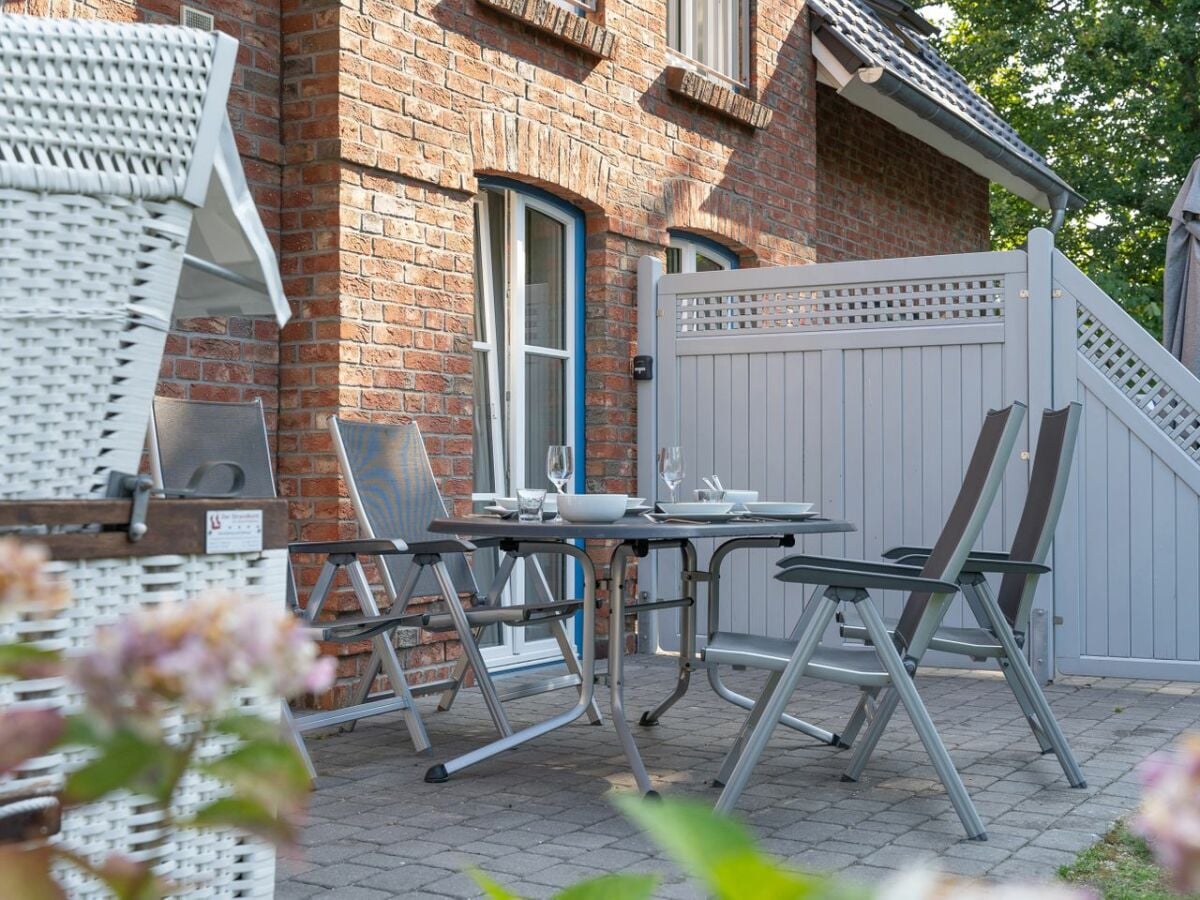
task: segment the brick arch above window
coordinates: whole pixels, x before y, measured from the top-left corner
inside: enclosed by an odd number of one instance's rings
[[[748,200],[722,188],[683,178],[665,181],[663,188],[664,209],[667,229],[691,233],[708,238],[730,249],[740,257],[743,265],[753,265],[757,263],[759,236],[754,207]]]
[[[590,146],[545,125],[510,114],[479,110],[470,119],[470,138],[474,168],[477,175],[496,175],[517,179],[546,190],[574,204],[586,214],[605,213],[609,207],[608,196],[612,167],[607,159]]]

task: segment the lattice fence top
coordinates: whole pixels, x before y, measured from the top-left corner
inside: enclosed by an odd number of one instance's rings
[[[725,295],[680,295],[675,309],[678,335],[760,332],[779,333],[850,329],[878,329],[931,324],[968,324],[1004,320],[1004,276],[992,276],[930,281],[912,280],[826,286]]]
[[[0,14],[0,185],[26,190],[162,199],[182,197],[200,137],[218,43],[231,39],[198,30]]]
[[[1132,402],[1172,442],[1194,461],[1200,464],[1200,410],[1185,399],[1106,324],[1094,313],[1082,304],[1077,304],[1078,346],[1080,354]]]

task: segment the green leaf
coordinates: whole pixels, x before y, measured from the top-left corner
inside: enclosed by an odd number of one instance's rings
[[[129,730],[120,730],[108,737],[93,743],[100,751],[98,756],[68,776],[64,793],[65,800],[74,803],[90,802],[121,788],[147,789],[147,778],[153,783],[152,793],[162,779],[160,774],[170,767],[176,754],[170,748],[148,742]]]
[[[555,900],[644,900],[651,897],[658,882],[657,876],[637,874],[609,874],[583,881],[567,888],[555,895]]]
[[[703,881],[716,896],[725,900],[781,900],[785,898],[817,898],[828,896],[832,886],[827,879],[791,871],[759,852],[751,838],[742,826],[730,819],[717,815],[706,805],[688,801],[666,800],[651,802],[634,795],[618,795],[614,800],[615,804],[691,875]]]
[[[512,893],[477,869],[467,869],[468,873],[492,900],[523,900],[520,896]]]
[[[279,724],[257,716],[243,713],[231,712],[226,714],[212,723],[212,728],[219,732],[241,738],[247,741],[273,741],[279,739],[280,731]]]
[[[25,900],[62,900],[67,896],[51,875],[52,850],[46,846],[0,845],[0,882],[4,887],[4,895]]]
[[[179,823],[186,827],[209,828],[230,828],[259,837],[276,844],[290,843],[294,837],[294,830],[287,822],[276,815],[265,805],[255,800],[243,797],[226,797],[217,800],[198,810],[192,819]]]
[[[250,740],[224,756],[201,765],[200,770],[230,785],[237,795],[251,798],[270,806],[280,807],[286,812],[298,809],[310,790],[310,781],[306,767],[295,748],[273,737],[268,740]]]
[[[60,673],[62,667],[62,655],[57,651],[48,650],[26,643],[0,644],[0,675],[26,679],[46,677]]]

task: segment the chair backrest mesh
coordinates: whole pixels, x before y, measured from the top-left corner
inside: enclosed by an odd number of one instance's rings
[[[1010,558],[1021,561],[1043,563],[1051,546],[1068,484],[1082,410],[1082,404],[1073,402],[1060,409],[1043,411],[1026,500],[1010,551]],[[1003,576],[997,602],[1011,626],[1027,618],[1037,579],[1014,573]]]
[[[1026,410],[1023,403],[1016,403],[1004,409],[988,411],[959,492],[941,533],[922,569],[921,576],[954,582],[980,532],[999,487]],[[895,633],[906,648],[919,656],[938,625],[944,608],[934,609],[929,593],[913,593],[907,600]]]
[[[244,470],[245,482],[240,495],[249,498],[273,498],[277,496],[271,461],[271,453],[260,399],[236,403],[199,401],[156,397],[153,406],[153,419],[163,486],[169,490],[185,488],[197,468],[206,463],[218,461],[232,461]],[[228,468],[217,468],[206,474],[197,487],[200,493],[225,493],[232,488],[233,477]]]
[[[431,533],[427,527],[433,519],[446,516],[446,509],[435,479],[418,426],[414,423],[398,425],[354,422],[330,417],[330,428],[360,525],[369,537],[399,538],[411,543],[429,540],[444,540],[448,535]],[[444,558],[456,590],[461,593],[477,594],[476,584],[463,554],[451,554]],[[382,557],[391,586],[390,594],[402,583],[411,563],[409,557]],[[428,596],[440,593],[432,570],[425,569],[418,582],[415,596]]]

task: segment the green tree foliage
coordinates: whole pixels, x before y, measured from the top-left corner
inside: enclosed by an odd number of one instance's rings
[[[1084,210],[1070,214],[1057,238],[1058,247],[1157,337],[1162,331],[1161,289],[1169,207],[1200,148],[1200,0],[943,0],[922,10],[934,21],[946,22],[946,9],[953,15],[936,41],[939,50],[996,109],[1030,145],[1045,153],[1054,170],[1090,201]],[[1029,228],[1047,223],[1047,213],[995,186],[991,202],[993,242],[1001,250],[1021,244]]]

